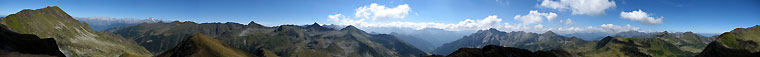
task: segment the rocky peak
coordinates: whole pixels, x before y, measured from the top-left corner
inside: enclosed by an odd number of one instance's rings
[[[253,21],[252,21],[248,23],[248,26],[251,27],[263,27],[263,25],[258,24]]]
[[[307,26],[306,28],[314,30],[322,31],[331,30],[329,28],[321,26],[321,25],[315,22],[315,23],[312,24]]]
[[[320,26],[320,24],[319,24],[315,22],[316,23],[314,23],[309,26]]]
[[[359,30],[359,29],[352,25],[348,25],[350,26],[347,26],[344,28],[340,30]]]
[[[489,28],[491,29],[484,30],[480,30],[475,33],[496,33],[501,31],[498,31],[498,30],[494,28]]]
[[[352,25],[350,25],[340,30],[341,31],[348,32],[350,34],[356,34],[365,35],[369,35],[367,33],[359,29]]]
[[[543,35],[557,35],[557,34],[551,31],[548,31],[542,34]]]

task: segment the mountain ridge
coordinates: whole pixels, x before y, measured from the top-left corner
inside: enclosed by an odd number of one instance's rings
[[[760,48],[756,48],[760,46],[760,34],[760,25],[754,25],[756,26],[745,28],[737,28],[729,32],[726,32],[720,35],[716,40],[716,41],[711,42],[697,57],[711,57],[722,56],[739,57],[743,57],[760,56]]]
[[[17,13],[6,16],[0,23],[7,26],[7,30],[8,29],[24,34],[33,34],[38,36],[42,38],[55,38],[58,46],[60,50],[67,56],[76,57],[84,56],[107,57],[112,57],[125,55],[134,56],[152,56],[152,54],[147,52],[146,50],[138,45],[132,41],[121,37],[116,35],[105,32],[96,32],[85,22],[80,22],[70,16],[60,8],[57,6],[48,6],[48,7],[37,9],[25,9]]]
[[[220,42],[220,41],[214,39],[200,33],[197,33],[192,36],[186,39],[181,41],[177,46],[159,55],[156,56],[159,57],[186,57],[190,56],[195,57],[257,57],[238,49],[230,46]]]
[[[416,48],[392,35],[380,34],[369,34],[353,26],[348,26],[339,30],[329,29],[316,23],[314,24],[302,26],[296,25],[284,25],[269,27],[255,25],[255,22],[250,22],[249,25],[245,25],[234,23],[198,23],[187,21],[184,22],[175,21],[168,23],[159,22],[157,23],[149,23],[139,24],[135,26],[131,26],[115,28],[110,29],[105,31],[122,35],[124,37],[133,39],[145,47],[152,52],[161,52],[170,48],[158,46],[173,46],[178,43],[177,39],[185,38],[192,33],[197,32],[207,35],[233,47],[238,48],[250,53],[257,54],[262,54],[261,50],[267,50],[274,53],[277,56],[282,56],[286,57],[295,56],[336,56],[340,57],[347,56],[400,56],[402,57],[426,55],[427,53]],[[273,54],[271,53],[263,53],[266,54]]]

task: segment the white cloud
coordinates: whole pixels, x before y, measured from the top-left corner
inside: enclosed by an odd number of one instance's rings
[[[372,17],[374,13],[359,13],[364,12],[361,8],[372,8],[373,4],[369,6],[360,7],[360,9],[357,9],[357,16],[350,18],[341,14],[328,15],[328,21],[332,23],[338,25],[352,25],[356,26],[360,28],[381,27],[390,27],[409,28],[418,29],[431,28],[435,28],[453,31],[464,31],[481,30],[485,29],[494,28],[504,31],[516,31],[537,32],[554,31],[560,33],[565,33],[588,32],[597,32],[614,33],[627,31],[634,30],[639,30],[639,28],[635,26],[627,25],[623,26],[619,26],[611,24],[604,24],[597,27],[592,26],[584,27],[558,27],[546,26],[540,23],[545,19],[549,21],[557,18],[557,14],[552,12],[546,12],[542,13],[535,10],[530,11],[527,15],[516,15],[513,19],[521,22],[517,23],[512,23],[502,22],[502,19],[495,15],[490,15],[482,19],[465,19],[456,23],[448,23],[426,22],[406,22],[402,21],[382,22],[374,22],[373,17]],[[566,19],[564,20],[560,20],[561,23],[568,24],[576,24],[572,19]],[[374,5],[374,6],[378,7],[378,5]],[[384,6],[380,8],[385,8]]]
[[[338,21],[342,18],[344,18],[346,17],[341,14],[335,14],[333,15],[328,15],[328,21]]]
[[[641,23],[653,25],[654,24],[660,24],[664,21],[662,21],[663,17],[661,15],[659,18],[651,17],[646,13],[641,10],[637,10],[639,11],[625,12],[621,12],[620,15],[622,18],[627,19],[634,21],[640,22]]]
[[[539,24],[534,27],[536,28],[541,28],[545,27],[541,24]]]
[[[355,20],[348,18],[341,14],[336,14],[334,15],[328,15],[328,21],[336,22],[336,24],[343,25],[359,24],[364,23],[364,20],[366,19]]]
[[[572,14],[580,14],[593,15],[604,14],[604,10],[615,7],[616,5],[614,1],[604,0],[561,0],[557,1],[547,0],[543,0],[539,6],[553,9],[560,10],[571,10],[572,12]]]
[[[504,23],[500,22],[504,19],[497,18],[499,17],[495,15],[492,15],[482,19],[474,20],[470,19],[466,19],[457,23],[447,24],[448,23],[425,22],[404,22],[400,21],[390,22],[364,22],[365,19],[353,20],[355,19],[346,18],[340,14],[333,15],[328,15],[329,20],[339,25],[353,25],[359,27],[398,27],[418,29],[429,28],[436,28],[448,30],[452,31],[475,30],[480,30],[484,29],[495,28],[499,30],[508,31],[519,31],[534,32],[538,32],[553,31],[559,33],[580,33],[595,32],[612,33],[616,33],[634,30],[635,31],[639,31],[639,27],[629,25],[621,26],[610,24],[604,24],[597,27],[591,26],[585,27],[559,27],[557,28],[547,27],[541,24],[516,24]],[[562,21],[567,23],[568,21]],[[568,20],[572,19],[567,19]]]
[[[498,16],[492,15],[487,17],[483,19],[478,20],[466,19],[455,24],[449,24],[430,22],[403,22],[399,21],[391,22],[367,22],[363,21],[366,19],[353,20],[355,19],[346,18],[342,15],[340,14],[336,14],[334,15],[330,15],[328,16],[328,20],[333,22],[339,25],[352,25],[360,27],[405,27],[417,29],[430,28],[436,28],[452,30],[475,30],[493,28],[502,28],[504,24],[501,24],[502,19],[498,18]]]
[[[561,27],[556,29],[548,29],[550,30],[561,33],[589,33],[594,32],[611,33],[616,33],[628,31],[639,31],[640,29],[641,28],[634,26],[630,26],[632,25],[628,24],[624,26],[619,26],[611,24],[603,24],[599,26],[601,27],[597,27],[589,26],[584,28],[578,27]]]
[[[521,21],[524,24],[534,24],[541,23],[543,19],[548,19],[546,20],[550,21],[556,18],[557,16],[557,14],[552,12],[544,13],[539,13],[538,11],[532,10],[531,10],[528,15],[517,15],[513,18],[516,20],[517,20]]]
[[[560,20],[560,23],[563,23],[569,25],[574,25],[575,23],[573,20],[568,18],[569,19],[564,20]]]
[[[618,26],[611,24],[605,24],[601,25],[601,27],[607,29],[606,31],[613,32],[622,32],[634,30],[639,30],[639,27],[632,26],[629,24],[628,24],[625,26]]]
[[[405,17],[408,13],[410,11],[410,7],[407,4],[399,5],[394,8],[389,8],[384,5],[379,5],[376,3],[371,3],[371,5],[367,6],[360,7],[356,9],[356,14],[355,12],[356,17],[367,19],[371,19],[375,20],[380,19],[397,18],[405,18]]]

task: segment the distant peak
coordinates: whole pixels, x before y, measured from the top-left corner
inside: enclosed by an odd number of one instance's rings
[[[631,30],[630,31],[626,31],[624,32],[635,33],[639,33],[639,31]]]
[[[262,27],[263,25],[258,24],[253,21],[252,21],[248,23],[248,26],[258,27]]]
[[[315,21],[312,25],[321,25],[317,23]]]
[[[398,35],[400,34],[396,32],[392,32],[388,34],[394,35]]]
[[[543,35],[557,35],[557,34],[551,31],[546,31],[548,32],[543,33]]]
[[[357,30],[359,29],[352,25],[350,25],[340,30]]]
[[[308,25],[306,28],[312,29],[325,31],[326,30],[332,30],[329,28],[324,27],[319,24],[315,22],[316,23],[311,24],[313,25]]]
[[[490,28],[487,30],[492,31],[498,31],[498,30],[494,28]]]
[[[315,23],[312,24],[307,27],[321,27],[320,24],[319,24],[315,22]]]

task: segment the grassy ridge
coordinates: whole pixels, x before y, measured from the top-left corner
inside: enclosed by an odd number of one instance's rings
[[[9,15],[0,22],[0,23],[9,27],[7,28],[24,34],[32,34],[37,35],[43,38],[55,38],[58,45],[62,52],[68,56],[77,57],[87,56],[100,57],[112,57],[119,56],[123,54],[130,54],[144,56],[151,56],[151,54],[131,40],[128,40],[116,35],[108,33],[100,32],[95,32],[85,23],[77,21],[67,14],[57,6],[49,6],[41,9],[30,10],[32,9],[26,9],[14,14]]]
[[[188,56],[199,57],[252,57],[249,54],[239,49],[230,46],[220,42],[220,41],[207,36],[200,33],[196,33],[196,34],[189,38],[185,40],[178,46],[173,49],[159,55],[159,57],[178,57],[176,56],[184,57]],[[183,53],[192,53],[188,55],[186,54],[181,54]],[[186,49],[189,48],[191,49]]]

